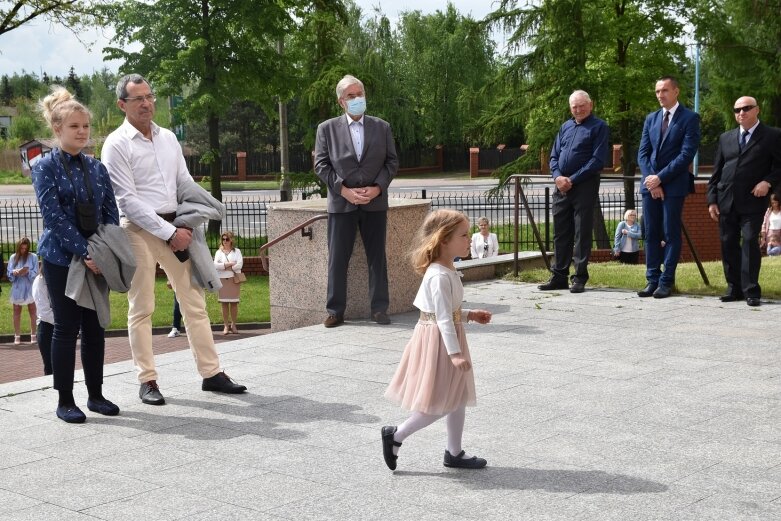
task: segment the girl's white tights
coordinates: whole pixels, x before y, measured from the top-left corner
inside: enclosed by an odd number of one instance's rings
[[[451,455],[456,456],[461,452],[462,448],[461,444],[465,419],[465,406],[462,406],[446,415],[447,436],[448,436],[447,448]],[[394,440],[400,443],[409,436],[415,432],[430,425],[445,415],[431,415],[415,411],[410,416],[407,420],[397,427],[397,430],[394,435]],[[398,455],[399,447],[393,446],[394,455]],[[466,454],[462,457],[466,458]]]

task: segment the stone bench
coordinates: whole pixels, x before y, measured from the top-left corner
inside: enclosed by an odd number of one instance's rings
[[[503,276],[513,270],[514,255],[510,253],[482,259],[472,259],[457,261],[454,264],[457,270],[463,273],[462,281],[469,281],[488,280]],[[537,268],[546,268],[541,252],[523,251],[518,254],[520,271]],[[548,253],[549,260],[553,257],[552,253]]]

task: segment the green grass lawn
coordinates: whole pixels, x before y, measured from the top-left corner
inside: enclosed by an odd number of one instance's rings
[[[248,276],[248,281],[242,285],[238,323],[263,322],[270,322],[269,289],[267,276]],[[152,320],[154,326],[170,326],[172,321],[173,301],[173,291],[166,288],[166,279],[157,279],[155,294],[156,305]],[[110,296],[112,321],[109,329],[127,330],[127,312],[128,306],[126,294],[112,292]],[[10,289],[10,284],[6,280],[1,285],[3,294],[0,294],[0,334],[13,334],[12,307],[9,301]],[[221,306],[216,295],[207,292],[206,297],[208,313],[212,323],[217,324],[222,324]],[[29,316],[25,307],[22,314],[22,334],[28,334],[30,330]]]
[[[676,288],[679,293],[691,295],[718,296],[726,294],[726,285],[721,261],[703,262],[703,267],[710,282],[710,286],[705,285],[695,263],[687,263],[679,264],[676,273]],[[590,276],[587,287],[623,288],[633,290],[641,290],[646,284],[644,264],[626,265],[615,261],[604,263],[590,263],[588,268]],[[781,257],[763,257],[759,281],[763,298],[781,299]],[[548,281],[550,273],[545,269],[526,270],[519,274],[519,281],[537,283]],[[506,278],[513,281],[512,274]]]

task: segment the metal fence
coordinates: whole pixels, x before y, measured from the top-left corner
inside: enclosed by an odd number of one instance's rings
[[[507,187],[497,193],[467,192],[440,190],[420,190],[391,196],[410,199],[430,199],[434,208],[450,208],[464,212],[474,225],[478,217],[485,216],[491,221],[492,230],[498,234],[501,251],[513,251],[513,195],[511,187]],[[248,197],[226,198],[227,216],[220,228],[234,232],[238,237],[236,245],[247,255],[254,255],[258,247],[267,242],[267,210],[270,203],[279,201],[278,192]],[[34,250],[43,228],[39,207],[36,201],[6,201],[0,201],[0,251],[6,261],[14,251],[16,242],[23,236],[30,237]],[[529,183],[524,189],[533,216],[547,249],[551,251],[553,233],[551,209],[552,186],[549,180]],[[600,205],[604,219],[605,235],[612,240],[616,224],[624,217],[624,192],[620,183],[603,183],[600,193]],[[538,246],[531,229],[527,215],[522,207],[520,219],[519,240],[521,250],[537,250]],[[219,234],[206,237],[209,247],[214,252],[219,246]],[[302,200],[302,190],[293,191],[293,200]],[[635,200],[640,201],[640,195],[636,189]]]

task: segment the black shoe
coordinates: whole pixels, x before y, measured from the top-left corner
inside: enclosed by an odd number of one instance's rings
[[[204,379],[202,385],[202,391],[208,391],[219,392],[229,394],[239,394],[243,393],[247,390],[246,386],[240,385],[236,383],[224,372],[221,372],[209,378]]]
[[[467,459],[462,458],[465,452],[463,450],[456,456],[452,456],[448,450],[446,450],[443,463],[445,467],[475,469],[479,469],[484,467],[488,464],[485,459],[474,456]]]
[[[653,297],[659,299],[670,297],[672,293],[671,288],[663,286],[660,285],[653,293]]]
[[[568,289],[569,287],[568,282],[565,280],[558,279],[555,277],[551,277],[551,279],[547,282],[538,286],[539,290],[547,291],[554,290]]]
[[[89,399],[87,401],[87,407],[90,411],[95,412],[107,416],[115,416],[119,414],[120,410],[118,406],[110,401],[104,398],[100,399],[95,399],[97,400]]]
[[[323,322],[324,327],[329,328],[337,327],[345,322],[343,316],[329,314],[327,318]]]
[[[391,323],[391,322],[389,318],[385,312],[377,312],[372,314],[372,320],[376,323],[382,325],[387,325]]]
[[[755,307],[760,306],[761,304],[760,298],[756,298],[750,297],[746,299],[746,301],[748,306]]]
[[[651,297],[657,289],[657,285],[650,283],[648,283],[646,287],[636,293],[640,297]]]
[[[383,449],[383,457],[386,464],[390,470],[396,470],[396,462],[398,458],[393,452],[393,446],[401,447],[402,443],[394,441],[394,435],[397,430],[397,426],[384,426],[381,430],[382,443]]]
[[[725,303],[739,301],[745,300],[743,295],[738,295],[726,294],[718,298],[720,301]]]
[[[580,282],[573,282],[571,286],[570,287],[570,293],[583,293],[585,290],[585,284]]]
[[[86,417],[82,411],[78,407],[74,405],[65,405],[57,407],[56,412],[57,417],[68,423],[85,423]]]
[[[165,400],[161,393],[155,379],[140,384],[139,395],[143,403],[151,405],[161,405],[165,404]]]

